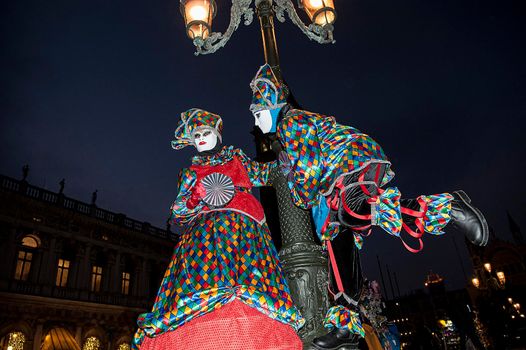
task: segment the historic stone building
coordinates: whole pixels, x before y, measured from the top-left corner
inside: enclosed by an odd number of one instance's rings
[[[526,334],[526,313],[525,309],[526,297],[526,245],[520,229],[511,216],[508,215],[513,241],[506,241],[493,232],[489,244],[485,247],[468,246],[473,267],[472,283],[468,290],[472,300],[479,313],[481,323],[485,328],[488,338],[488,343],[492,344],[495,349],[508,348],[521,348],[525,344]]]
[[[129,348],[136,327],[135,322],[138,314],[148,310],[155,297],[160,280],[170,258],[176,238],[168,229],[160,229],[139,221],[96,207],[96,192],[89,204],[69,198],[63,194],[64,181],[58,193],[33,186],[26,181],[27,173],[25,168],[24,179],[18,180],[0,175],[0,350],[78,349],[125,350]]]

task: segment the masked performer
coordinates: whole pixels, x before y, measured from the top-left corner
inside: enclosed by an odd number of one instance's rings
[[[425,233],[440,235],[454,226],[465,234],[468,240],[477,245],[486,245],[489,236],[487,223],[480,211],[472,205],[468,196],[462,191],[432,195],[422,195],[415,199],[402,199],[397,187],[384,187],[394,176],[391,165],[380,145],[369,136],[352,127],[338,124],[333,117],[296,109],[289,104],[287,87],[278,80],[269,65],[263,65],[251,83],[253,98],[250,109],[255,118],[255,124],[265,133],[277,138],[282,149],[279,158],[282,169],[287,178],[294,204],[305,209],[311,209],[317,232],[321,240],[326,242],[330,255],[336,257],[332,267],[334,273],[338,261],[349,256],[349,237],[339,237],[351,233],[351,240],[359,249],[362,244],[362,233],[368,233],[372,225],[379,226],[389,234],[401,238],[402,231],[416,238],[419,245],[415,250],[402,240],[405,247],[414,253],[423,248],[421,237]],[[314,340],[314,345],[321,349],[334,349],[352,342],[353,334],[363,334],[358,315],[353,309],[352,291],[342,290],[338,285],[340,304],[329,310],[326,320],[326,327],[333,330],[325,336]]]
[[[140,315],[138,321],[139,329],[135,337],[135,345],[142,349],[301,349],[303,344],[295,332],[305,322],[292,302],[271,237],[266,224],[263,209],[258,201],[251,193],[251,187],[268,185],[270,172],[275,167],[275,163],[261,164],[250,160],[240,149],[221,145],[222,120],[219,115],[193,108],[183,113],[171,146],[177,150],[193,144],[199,153],[192,159],[192,165],[182,170],[179,177],[179,193],[171,209],[173,222],[185,226],[161,285],[152,312]]]

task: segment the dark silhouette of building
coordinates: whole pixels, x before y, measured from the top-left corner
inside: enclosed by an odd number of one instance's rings
[[[26,181],[29,168],[25,168],[22,181],[0,175],[0,349],[17,350],[63,349],[110,350],[127,350],[136,328],[135,321],[139,313],[145,312],[150,308],[175,244],[175,236],[168,229],[160,229],[139,221],[96,207],[94,200],[89,204],[64,196],[64,181],[61,181],[61,190],[57,193],[31,185]]]
[[[526,299],[526,248],[519,227],[508,213],[513,242],[509,242],[500,238],[492,231],[490,242],[486,247],[468,246],[471,260],[473,264],[473,274],[471,284],[468,288],[472,301],[480,316],[480,321],[487,331],[492,348],[497,349],[505,349],[511,346],[522,345],[526,344],[526,320],[524,306]]]
[[[387,302],[386,315],[390,321],[396,324],[400,334],[400,340],[404,349],[463,349],[463,344],[467,338],[477,342],[471,314],[471,301],[466,289],[447,291],[445,287],[445,281],[443,277],[430,271],[425,280],[423,289],[416,290],[409,294]]]
[[[395,323],[400,333],[400,339],[405,349],[465,349],[468,343],[475,349],[523,349],[526,342],[526,319],[524,310],[526,291],[526,250],[520,229],[509,215],[513,242],[502,240],[492,231],[490,242],[486,247],[480,247],[467,243],[468,248],[473,267],[472,278],[464,289],[450,291],[446,290],[444,278],[431,271],[427,276],[424,283],[425,288],[415,291],[410,294],[387,301],[386,314],[388,320]]]

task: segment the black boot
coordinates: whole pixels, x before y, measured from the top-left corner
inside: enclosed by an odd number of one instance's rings
[[[344,349],[346,346],[350,349],[357,348],[358,342],[358,336],[352,333],[347,329],[335,328],[330,332],[323,336],[315,338],[312,343],[315,349],[324,350],[329,350]]]
[[[451,203],[451,220],[448,226],[450,225],[463,232],[468,240],[472,243],[479,246],[484,246],[487,244],[489,237],[489,230],[487,222],[480,210],[473,206],[470,199],[464,191],[460,190],[452,193],[454,199]]]

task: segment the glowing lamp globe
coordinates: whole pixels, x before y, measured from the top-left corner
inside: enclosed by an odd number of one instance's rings
[[[336,14],[334,6],[333,0],[300,0],[299,7],[303,8],[313,23],[318,25],[323,26],[334,23],[336,18]]]
[[[216,5],[215,0],[181,0],[180,5],[180,9],[185,21],[185,24],[188,37],[194,40],[198,38],[205,39],[209,36],[213,19],[216,14]]]
[[[505,280],[506,281],[504,272],[500,271],[499,270],[496,274],[500,283],[503,284],[505,284]]]
[[[487,271],[491,273],[492,269],[491,265],[490,263],[486,263],[485,262],[484,267],[486,270]]]

